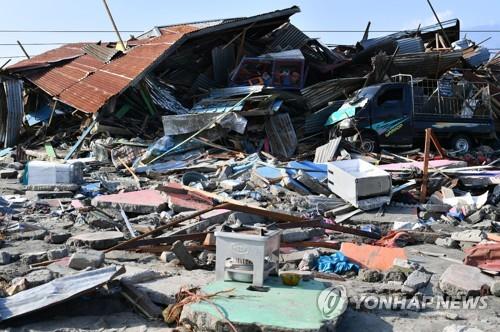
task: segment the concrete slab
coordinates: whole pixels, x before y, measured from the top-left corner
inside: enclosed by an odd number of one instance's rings
[[[120,241],[124,239],[123,233],[116,231],[106,231],[102,232],[86,233],[75,235],[68,239],[67,243],[69,246],[80,247],[88,247],[92,249],[99,250],[107,249],[116,245]]]
[[[352,224],[392,224],[396,222],[405,222],[414,223],[418,222],[417,212],[416,208],[412,207],[389,206],[384,209],[384,214],[379,214],[377,209],[370,211],[366,211],[362,213],[356,215],[349,218],[349,222]]]
[[[175,295],[180,291],[181,287],[185,287],[189,288],[196,287],[202,287],[215,280],[215,275],[212,271],[198,270],[194,270],[192,271],[180,271],[180,274],[169,277],[136,284],[136,287],[146,292],[153,302],[166,305],[175,303]]]
[[[159,212],[163,210],[167,207],[168,199],[162,192],[155,190],[142,190],[136,191],[116,194],[99,196],[94,198],[91,203],[94,206],[104,208],[120,208],[120,204],[122,206],[125,212],[138,213],[146,213]]]
[[[483,274],[479,268],[466,265],[455,264],[448,267],[439,280],[439,287],[444,293],[454,298],[460,298],[464,296],[478,296],[483,285],[490,287],[493,282],[493,278]]]
[[[203,210],[207,209],[211,207],[211,205],[204,201],[196,199],[190,195],[181,194],[175,193],[168,193],[168,205],[170,209],[177,213],[184,212],[184,211]]]
[[[223,312],[226,318],[232,322],[238,330],[279,331],[316,331],[325,329],[325,325],[332,327],[336,322],[325,321],[318,306],[318,299],[322,291],[326,288],[323,283],[315,280],[307,281],[301,281],[297,287],[284,286],[279,278],[273,277],[267,279],[265,285],[270,288],[268,292],[259,292],[247,290],[248,283],[217,281],[202,288],[202,293],[209,294],[232,289],[230,292],[211,298],[211,303],[201,302],[185,306],[181,315],[181,321],[188,321],[201,330],[217,330],[215,326],[226,322],[216,308]],[[341,304],[336,307],[339,312],[339,317],[343,314],[347,305],[347,298],[340,298]]]

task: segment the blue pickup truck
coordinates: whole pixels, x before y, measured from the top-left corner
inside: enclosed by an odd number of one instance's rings
[[[369,86],[359,90],[336,111],[330,115],[325,125],[330,127],[335,136],[341,135],[347,137],[359,143],[360,147],[367,152],[376,152],[382,147],[411,147],[422,142],[426,128],[431,128],[443,145],[456,151],[467,152],[474,144],[479,143],[483,140],[497,138],[491,110],[489,90],[487,85],[480,83],[473,83],[456,76],[446,77],[439,80],[423,79],[415,79],[408,75],[397,75],[392,82]]]

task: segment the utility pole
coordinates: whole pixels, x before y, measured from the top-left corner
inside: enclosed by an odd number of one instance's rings
[[[25,55],[28,58],[26,59],[30,59],[30,56],[29,55],[19,40],[17,40],[17,42],[20,47],[22,51]]]
[[[125,50],[125,45],[122,39],[120,34],[113,17],[109,8],[106,0],[103,0],[104,5],[108,15],[110,19],[114,29],[117,35],[119,41],[121,45],[122,50]]]
[[[448,45],[445,45],[449,47],[451,46],[451,43],[442,25],[440,20],[431,3],[430,0],[427,0],[428,3],[439,25],[443,34],[443,36],[445,39]]]

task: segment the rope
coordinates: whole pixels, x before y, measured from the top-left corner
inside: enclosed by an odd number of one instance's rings
[[[168,313],[167,320],[173,319],[172,315],[176,313],[181,311],[182,307],[187,304],[196,303],[203,301],[213,306],[219,314],[223,320],[227,323],[234,332],[238,332],[236,328],[229,319],[226,318],[224,314],[217,306],[214,302],[210,300],[212,298],[224,293],[228,293],[234,291],[234,288],[217,292],[212,294],[208,294],[196,293],[186,288],[181,288],[180,292],[176,295],[179,297],[184,297],[173,306],[172,306]]]

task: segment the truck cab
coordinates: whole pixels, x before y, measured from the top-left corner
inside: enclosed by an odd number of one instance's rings
[[[432,128],[434,133],[439,137],[450,143],[449,147],[454,150],[468,151],[474,143],[483,139],[495,138],[495,130],[492,117],[488,86],[481,83],[473,83],[455,78],[435,80],[424,79],[415,81],[410,75],[398,75],[393,82],[374,85],[360,89],[335,112],[330,115],[325,125],[330,127],[335,134],[345,137],[355,137],[359,140],[361,148],[370,152],[376,151],[381,147],[411,147],[422,140],[426,128]]]

